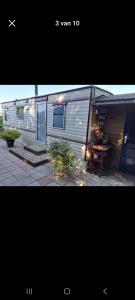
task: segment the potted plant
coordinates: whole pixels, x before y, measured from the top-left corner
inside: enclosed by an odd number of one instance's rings
[[[0,133],[0,138],[4,139],[7,143],[8,148],[9,147],[13,147],[14,145],[15,138],[16,139],[20,137],[20,133],[19,131],[14,129],[15,130],[8,129],[6,129]]]

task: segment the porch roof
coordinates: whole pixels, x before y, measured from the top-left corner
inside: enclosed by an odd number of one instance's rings
[[[130,93],[128,94],[120,94],[116,95],[102,96],[96,98],[95,101],[95,105],[112,105],[117,104],[115,105],[120,104],[135,104],[135,93]]]

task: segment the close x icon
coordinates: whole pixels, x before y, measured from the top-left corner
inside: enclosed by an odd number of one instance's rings
[[[8,27],[16,27],[16,20],[8,20]]]

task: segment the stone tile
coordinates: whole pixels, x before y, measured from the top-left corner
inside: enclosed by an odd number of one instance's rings
[[[13,176],[15,176],[17,180],[23,180],[25,179],[30,175],[26,174],[16,174]]]
[[[96,178],[92,177],[87,183],[88,184],[89,183],[90,185],[90,183],[95,186],[100,186],[103,181],[104,180],[99,179],[101,178]]]
[[[11,170],[11,172],[14,176],[14,174],[17,174],[20,175],[18,174],[22,175],[26,173],[25,171],[20,169],[21,168],[16,168],[13,170]]]
[[[11,177],[11,173],[7,172],[8,173],[1,174],[0,177],[0,181],[8,178]]]
[[[86,173],[88,174],[84,175],[84,177],[86,181],[86,182],[90,180],[90,179],[94,177],[94,174],[90,173]]]
[[[45,167],[46,166],[42,165],[40,166],[32,168],[38,172],[40,172],[44,171]]]
[[[53,165],[53,163],[51,162],[50,162],[46,163],[46,165],[47,169],[48,167],[52,167]]]
[[[31,183],[35,182],[39,183],[32,178],[31,179],[24,181],[26,182],[26,186],[29,186],[29,184],[33,184]]]
[[[9,172],[10,171],[6,168],[2,168],[1,170],[0,168],[0,176],[4,174]]]
[[[0,186],[8,185],[11,186],[18,184],[24,186],[28,185],[28,186],[32,185],[39,186],[43,185],[54,186],[52,185],[59,186],[75,186],[76,184],[71,178],[67,178],[59,177],[54,175],[54,171],[53,162],[49,162],[41,166],[34,168],[10,153],[5,141],[0,140]],[[99,177],[98,175],[91,173],[82,174],[82,172],[76,177],[76,181],[84,182],[84,185],[91,186],[131,186],[135,186],[135,176],[129,175],[123,172],[115,171],[106,172],[106,176]],[[43,178],[50,178],[50,181],[46,179],[45,182],[41,181],[41,185],[38,181]]]
[[[112,186],[112,184],[108,183],[105,181],[102,183],[101,182],[101,186]]]
[[[36,168],[36,167],[29,170],[27,170],[27,173],[30,175],[32,175],[38,172],[38,173],[40,172],[36,170],[38,169]]]
[[[51,176],[51,179],[60,185],[62,185],[62,186],[67,184],[69,180],[69,178],[65,177],[53,176],[55,175]]]
[[[47,164],[44,165],[40,165],[42,166],[36,167],[36,169],[39,173],[40,172],[47,174],[53,173],[51,172],[55,170],[50,167],[48,169]]]
[[[25,183],[23,184],[27,185],[34,182],[35,180],[33,177],[29,176],[28,177],[20,179],[18,182],[21,183]]]
[[[31,178],[27,179],[28,178],[24,179],[26,178],[19,180],[16,181],[16,185],[19,186],[27,186],[35,181],[34,180],[33,178],[29,179]]]
[[[76,183],[74,182],[69,182],[64,186],[76,186]]]
[[[17,182],[16,178],[14,177],[10,177],[4,180],[2,180],[2,184],[5,186],[10,186],[8,185],[13,184]]]
[[[45,175],[43,172],[36,172],[30,175],[36,180],[40,179],[46,176]]]
[[[33,169],[32,168],[32,167],[28,165],[28,166],[21,167],[21,170],[26,171]]]
[[[13,166],[9,166],[11,167],[7,167],[8,172],[12,172],[13,171],[14,172],[15,171],[15,167]]]
[[[15,186],[26,186],[26,182],[24,181],[17,181],[15,184]]]
[[[60,188],[60,185],[53,181],[51,182],[46,186],[59,186]]]
[[[47,186],[49,183],[53,182],[51,178],[47,177],[44,177],[40,179],[39,178],[38,183],[43,186]]]
[[[90,181],[87,182],[87,186],[92,186],[93,187],[94,186],[95,188],[96,184],[95,183],[90,180]]]
[[[5,185],[4,184],[2,185],[6,187],[10,186],[14,186],[15,187],[16,186],[16,182],[12,182],[14,183],[9,183]]]
[[[34,182],[30,184],[27,185],[30,186],[41,186],[38,182]]]

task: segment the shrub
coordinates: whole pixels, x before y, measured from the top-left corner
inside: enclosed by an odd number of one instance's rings
[[[4,126],[3,125],[3,119],[1,115],[0,117],[0,127]]]
[[[20,137],[20,135],[21,135],[19,131],[17,130],[5,129],[7,130],[2,131],[0,134],[0,138],[5,139],[3,140],[13,139],[14,140]]]
[[[48,151],[52,156],[52,157],[54,160],[54,165],[57,173],[58,172],[60,174],[69,174],[73,169],[75,165],[75,162],[76,156],[72,149],[71,148],[69,143],[64,141],[60,142],[55,141],[55,142],[50,143],[50,145]]]

